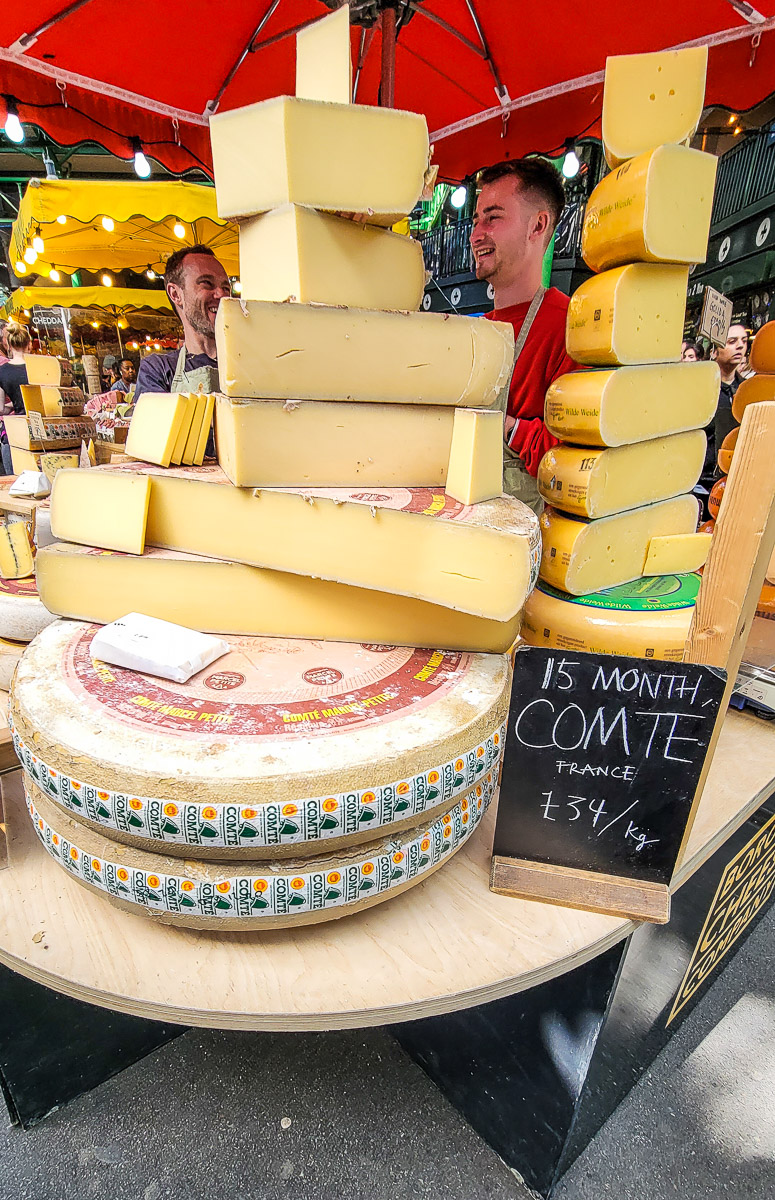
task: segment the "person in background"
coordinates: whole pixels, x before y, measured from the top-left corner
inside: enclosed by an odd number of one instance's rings
[[[169,299],[183,325],[184,343],[181,349],[149,355],[142,359],[137,376],[135,399],[145,392],[192,392],[198,390],[201,383],[205,392],[219,391],[219,383],[214,330],[217,311],[221,298],[231,296],[231,284],[225,270],[212,251],[203,244],[183,248],[170,256],[165,269],[165,285]]]
[[[698,343],[691,341],[683,341],[681,360],[685,362],[692,361],[703,361],[702,347]]]
[[[0,323],[0,366],[9,361],[8,360],[6,337],[6,333],[8,322],[3,319]]]
[[[714,435],[715,439],[714,456],[726,436],[737,424],[732,415],[732,401],[741,382],[740,369],[747,357],[748,349],[748,332],[741,323],[733,323],[729,328],[726,344],[713,350],[712,356],[718,363],[721,373],[721,383],[719,401],[714,422]]]
[[[542,158],[528,158],[502,162],[483,170],[479,176],[480,188],[471,236],[477,278],[493,285],[494,309],[485,318],[511,323],[516,336],[515,363],[509,388],[504,429],[504,490],[540,512],[544,506],[535,479],[542,456],[558,442],[543,425],[545,393],[554,379],[577,368],[565,349],[565,329],[569,298],[557,289],[542,287],[543,258],[565,204],[564,186],[557,170]]]
[[[27,369],[24,360],[24,354],[29,352],[31,347],[30,334],[25,326],[15,323],[9,323],[4,332],[5,340],[9,354],[8,360],[0,365],[0,415],[25,412],[21,391],[21,386],[28,383]],[[0,452],[2,456],[3,472],[6,476],[13,474],[10,448],[3,421],[0,437]]]
[[[119,375],[117,365],[113,362],[106,366],[103,362],[104,382],[104,389],[106,392],[114,389],[118,381]]]
[[[118,377],[116,382],[112,384],[109,390],[127,394],[135,380],[136,375],[134,365],[131,360],[124,358],[118,363]]]

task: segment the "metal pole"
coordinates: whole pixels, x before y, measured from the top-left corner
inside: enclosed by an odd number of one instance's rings
[[[381,19],[382,40],[381,49],[381,69],[380,106],[393,108],[395,104],[395,65],[396,43],[396,12],[394,7],[386,5],[382,10]]]
[[[121,357],[123,358],[124,351],[121,336],[119,321],[120,318],[116,318],[116,329],[117,333],[120,352]]]

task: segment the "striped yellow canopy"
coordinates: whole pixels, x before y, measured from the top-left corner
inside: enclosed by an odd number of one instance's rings
[[[23,287],[15,289],[0,312],[0,316],[9,319],[26,311],[31,312],[34,307],[49,308],[63,307],[69,309],[100,309],[115,315],[145,309],[151,309],[171,313],[172,309],[166,293],[163,289],[146,290],[115,287]]]

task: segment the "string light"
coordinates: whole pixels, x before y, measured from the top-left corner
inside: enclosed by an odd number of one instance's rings
[[[237,295],[240,295],[242,291],[242,286],[240,280],[234,280],[232,287],[233,292]]]
[[[742,127],[738,126],[734,129],[734,134],[732,134],[736,137],[742,133],[743,132]]]
[[[31,266],[36,262],[38,256],[36,251],[31,245],[25,249],[23,257],[25,262]]]
[[[59,283],[61,279],[60,273],[53,265],[49,273],[49,278],[55,283]]]
[[[567,179],[575,178],[579,172],[581,164],[573,146],[569,146],[562,164],[562,175]]]
[[[29,319],[31,315],[30,310],[24,309],[23,311],[23,315]]]
[[[177,220],[173,227],[173,231],[176,237],[182,240],[185,236],[186,232],[184,225],[179,221],[181,220]]]
[[[63,214],[59,214],[56,219],[57,223],[61,225],[65,225],[67,221],[67,217]]]
[[[38,226],[32,241],[32,246],[38,254],[43,254],[45,247],[41,232],[40,226]]]
[[[24,142],[25,136],[23,128],[19,118],[15,101],[10,96],[5,96],[6,114],[6,118],[4,126],[4,131],[9,140],[16,144],[20,144]]]
[[[94,329],[98,329],[100,324],[96,321],[92,321],[90,324]]]
[[[113,278],[108,274],[106,273],[101,276],[101,281],[103,286],[107,288],[113,286]]]
[[[111,217],[107,216],[103,216],[101,222],[104,229],[108,232],[113,232],[115,227],[115,222]]]
[[[151,174],[151,167],[146,157],[143,152],[141,143],[139,138],[135,137],[131,139],[134,159],[134,169],[137,176],[143,179],[149,178]]]
[[[734,113],[729,116],[728,123],[730,126],[735,124],[737,120],[737,114]]]
[[[463,208],[466,202],[468,194],[466,187],[463,185],[459,185],[452,193],[450,197],[450,203],[454,208],[459,209]]]
[[[145,273],[147,278],[151,281],[155,280],[157,277],[156,273],[149,264]]]
[[[15,272],[18,276],[27,274],[27,268],[26,263],[21,260],[16,260],[14,270],[15,268]]]

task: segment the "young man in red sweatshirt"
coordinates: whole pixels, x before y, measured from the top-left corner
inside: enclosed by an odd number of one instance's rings
[[[560,376],[577,368],[565,350],[565,327],[569,298],[556,288],[541,288],[543,257],[566,201],[560,173],[543,159],[533,158],[502,162],[479,173],[480,188],[471,238],[477,278],[493,284],[495,308],[486,317],[513,324],[517,351],[505,417],[504,489],[538,511],[543,507],[535,480],[542,455],[558,442],[544,426],[544,398],[549,385]]]

